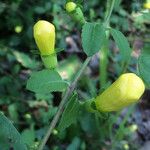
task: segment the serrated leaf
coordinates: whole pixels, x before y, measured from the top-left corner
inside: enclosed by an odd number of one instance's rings
[[[15,56],[17,61],[22,64],[22,66],[26,67],[27,68],[33,69],[37,67],[37,63],[33,60],[27,55],[24,53],[16,51],[13,51],[14,56]]]
[[[1,113],[0,114],[0,130],[1,128],[0,133],[0,149],[3,150],[13,149],[16,150],[27,150],[27,148],[22,139],[21,138],[20,134],[19,133],[10,121]]]
[[[144,49],[142,52],[142,53],[139,58],[138,61],[138,65],[140,76],[143,80],[149,89],[150,87],[150,54],[149,47],[148,49]]]
[[[45,70],[47,69],[40,71],[32,73],[31,76],[27,82],[27,89],[36,93],[41,93],[41,94],[43,93],[44,94],[56,91],[64,91],[68,85],[68,83],[66,81],[62,80],[61,76],[55,71],[53,70]]]
[[[127,62],[130,58],[131,53],[132,51],[128,42],[125,36],[119,31],[115,29],[111,29],[111,34],[113,37],[120,51],[122,60],[123,62]]]
[[[93,55],[100,50],[103,45],[103,43],[106,38],[105,29],[103,25],[99,23],[85,23],[82,30],[82,44],[84,52],[89,56],[92,56]]]
[[[71,125],[71,124],[75,122],[78,116],[79,111],[80,107],[79,100],[78,102],[77,96],[75,93],[70,99],[66,106],[66,107],[62,115],[60,122],[58,126],[58,130],[61,131],[65,130],[65,129]]]

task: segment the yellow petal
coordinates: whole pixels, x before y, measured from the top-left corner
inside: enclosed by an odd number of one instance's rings
[[[132,73],[128,73],[121,75],[113,84],[100,95],[96,97],[95,102],[97,110],[107,112],[113,111],[117,111],[124,108],[125,107],[133,103],[137,102],[144,92],[145,88],[145,86],[142,80],[136,75]]]
[[[55,47],[55,28],[53,24],[49,23],[50,22],[43,20],[41,20],[37,22],[34,26],[34,37],[37,45],[39,49],[42,56],[45,55],[49,55],[54,53],[55,52],[54,49],[55,51],[54,45]]]
[[[144,3],[143,7],[144,5],[144,8],[149,9],[150,9],[150,2],[146,2],[148,3]]]

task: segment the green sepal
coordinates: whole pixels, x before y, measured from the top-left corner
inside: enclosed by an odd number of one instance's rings
[[[76,7],[76,9],[68,14],[73,18],[74,21],[78,22],[82,25],[86,22],[84,16],[84,15],[80,7]]]
[[[57,56],[55,52],[54,54],[48,55],[44,55],[42,56],[41,54],[41,58],[45,67],[45,68],[50,69],[55,69],[56,68],[58,63],[57,62]]]
[[[87,100],[81,105],[85,108],[85,110],[91,113],[93,113],[97,112],[97,111],[94,100],[96,99],[94,98]]]

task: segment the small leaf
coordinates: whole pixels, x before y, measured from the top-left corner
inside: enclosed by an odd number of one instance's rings
[[[16,51],[13,51],[14,56],[15,56],[17,61],[22,64],[22,66],[26,67],[27,68],[33,69],[37,67],[37,63],[33,60],[27,55],[24,53]]]
[[[132,51],[126,38],[121,32],[115,29],[111,29],[111,33],[116,43],[117,44],[121,54],[121,57],[123,62],[127,62],[130,58],[131,53]]]
[[[1,128],[0,133],[0,149],[3,150],[11,149],[18,150],[27,150],[27,148],[22,139],[21,138],[21,137],[19,133],[10,121],[1,113],[0,114],[0,130]]]
[[[142,52],[142,53],[139,58],[138,60],[138,64],[139,72],[141,77],[144,81],[148,88],[150,88],[150,52],[148,47],[147,49],[145,48]]]
[[[66,129],[68,127],[73,123],[75,122],[78,116],[79,111],[80,107],[79,100],[78,102],[77,96],[75,93],[70,99],[66,106],[66,107],[62,115],[60,122],[58,126],[58,130],[62,131]]]
[[[32,73],[31,76],[27,82],[27,89],[36,93],[41,93],[41,94],[43,93],[44,94],[56,91],[64,91],[66,88],[68,84],[66,81],[62,80],[61,76],[55,71],[53,70],[45,70],[47,69],[37,72]]]
[[[92,56],[93,55],[100,50],[100,49],[103,45],[104,40],[106,39],[105,30],[104,26],[102,24],[98,23],[85,23],[84,27],[83,25],[82,34],[82,43],[84,52],[89,56]]]

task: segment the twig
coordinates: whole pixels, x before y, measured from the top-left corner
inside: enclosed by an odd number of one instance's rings
[[[88,57],[83,64],[81,68],[75,77],[75,78],[71,85],[68,87],[62,100],[60,103],[58,110],[52,121],[46,134],[44,137],[42,143],[41,141],[41,145],[40,145],[38,150],[43,150],[46,143],[50,136],[58,121],[63,111],[64,107],[64,106],[66,103],[72,92],[74,91],[76,84],[83,72],[86,67],[91,59],[91,57]]]

